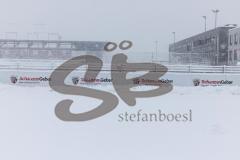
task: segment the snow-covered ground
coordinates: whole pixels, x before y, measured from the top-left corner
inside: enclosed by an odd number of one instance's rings
[[[152,98],[137,99],[137,105],[134,107],[129,107],[122,100],[114,111],[96,120],[85,122],[64,122],[60,120],[55,116],[54,111],[55,105],[60,101],[64,99],[69,98],[74,100],[72,112],[80,112],[86,110],[101,103],[91,98],[59,94],[46,87],[23,87],[4,85],[0,85],[0,98],[1,102],[0,111],[0,124],[1,128],[0,137],[0,160],[70,160],[74,159],[97,160],[121,160],[125,159],[138,160],[154,159],[175,160],[235,160],[240,159],[239,149],[240,139],[240,110],[239,105],[240,87],[175,87],[171,93],[163,96]],[[166,113],[185,113],[191,109],[193,122],[119,122],[118,114],[127,112],[131,113],[135,113],[139,110],[148,113],[160,110]],[[110,86],[103,86],[97,88],[114,92]]]

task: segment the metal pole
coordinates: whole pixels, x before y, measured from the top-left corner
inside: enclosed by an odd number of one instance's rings
[[[151,59],[152,63],[153,63],[154,51],[155,53],[154,49],[152,52]],[[155,42],[155,49],[156,47],[156,40]]]
[[[176,33],[174,32],[172,32],[173,34],[174,45],[174,49],[175,49],[176,37]]]
[[[172,32],[173,36],[173,49],[172,53],[175,53],[176,47],[175,49],[176,37],[176,32]],[[169,62],[171,59],[171,54],[169,57]]]
[[[205,16],[203,16],[205,24],[204,22],[204,30],[206,33],[207,29],[207,25],[206,20],[207,22],[207,17]]]
[[[218,43],[219,39],[218,41],[218,36],[216,36],[216,52],[215,56],[216,60],[216,65],[219,65],[219,53],[218,46],[219,48]],[[221,11],[217,9],[216,10],[212,10],[212,11],[215,15],[215,30],[217,27],[217,25],[218,13]]]
[[[156,57],[157,59],[158,51],[158,41],[156,41]]]
[[[218,13],[221,11],[217,9],[216,10],[212,10],[212,11],[215,15],[215,28],[217,28],[217,25]]]
[[[217,51],[216,49],[217,53],[217,65],[219,65],[219,37],[217,35],[217,39],[216,43],[217,41],[216,47],[217,45]]]

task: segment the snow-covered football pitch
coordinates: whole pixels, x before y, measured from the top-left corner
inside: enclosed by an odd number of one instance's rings
[[[60,120],[55,116],[54,109],[57,103],[64,99],[70,99],[74,100],[71,111],[75,113],[86,111],[101,103],[101,102],[88,97],[65,95],[59,94],[47,87],[25,87],[0,84],[0,123],[1,128],[0,137],[0,159],[5,160],[52,160],[81,159],[94,160],[98,159],[103,160],[118,160],[129,159],[144,160],[148,159],[181,160],[235,160],[240,158],[239,150],[240,138],[240,109],[239,105],[240,87],[174,87],[173,91],[167,94],[158,97],[150,98],[137,99],[137,105],[133,107],[129,107],[119,98],[120,102],[116,109],[104,116],[94,120],[85,122],[65,122]],[[182,114],[191,112],[191,120],[187,121],[148,121],[125,119],[125,115],[137,114],[140,112],[143,114],[157,113],[160,111],[165,114]],[[113,93],[117,96],[112,86],[99,86],[98,89],[108,91]],[[120,117],[123,116],[124,120]]]

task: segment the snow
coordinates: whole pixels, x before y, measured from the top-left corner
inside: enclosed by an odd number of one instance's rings
[[[55,116],[54,111],[55,106],[59,101],[69,98],[75,100],[71,110],[74,112],[81,112],[101,103],[91,98],[67,95],[62,95],[53,91],[47,87],[25,87],[5,85],[0,85],[0,98],[1,102],[0,111],[0,124],[1,128],[0,139],[0,159],[7,160],[52,160],[81,159],[94,160],[98,159],[105,160],[117,160],[130,159],[143,160],[147,159],[156,160],[162,159],[167,160],[216,160],[239,159],[240,129],[239,125],[240,119],[240,109],[238,105],[240,94],[240,87],[175,87],[171,93],[160,97],[137,99],[137,105],[134,107],[128,107],[121,99],[117,108],[112,112],[100,118],[86,122],[64,122],[60,120]],[[159,110],[168,113],[184,113],[191,109],[193,113],[193,122],[118,122],[118,114],[125,112],[134,113],[141,109],[144,112],[153,112]],[[98,89],[114,92],[112,86],[99,86]]]

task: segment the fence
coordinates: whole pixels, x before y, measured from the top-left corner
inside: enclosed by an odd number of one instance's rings
[[[19,70],[17,71],[26,70],[32,70],[30,71],[36,70],[45,71],[43,70],[50,71],[51,71],[55,69],[65,61],[56,61],[48,60],[50,61],[43,60],[45,61],[24,60],[18,61],[20,60],[14,60],[6,61],[0,60],[0,70]],[[168,68],[168,72],[181,73],[225,73],[240,74],[240,66],[215,66],[195,65],[163,65]],[[137,67],[139,68],[134,67],[134,65],[114,64],[113,67],[119,71],[134,71],[135,69],[148,70],[154,72],[159,72],[163,71],[164,68],[159,68],[154,64],[150,64],[150,62],[147,66],[143,66],[142,68]],[[111,71],[111,64],[104,64],[102,68],[102,71]],[[98,69],[96,65],[92,64],[92,67],[88,68],[91,70],[95,70]],[[86,67],[87,66],[76,69],[77,70],[82,70],[86,68]],[[73,61],[73,63],[79,63],[74,61]],[[72,68],[65,68],[67,70]]]

